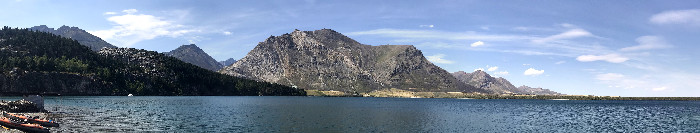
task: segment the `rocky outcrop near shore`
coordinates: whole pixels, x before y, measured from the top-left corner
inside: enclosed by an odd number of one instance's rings
[[[353,93],[368,92],[373,90],[393,88],[414,91],[424,91],[445,92],[449,91],[470,92],[482,92],[484,91],[460,82],[446,71],[428,61],[423,55],[421,51],[410,45],[387,45],[373,46],[362,44],[333,30],[325,29],[312,31],[302,31],[296,30],[290,33],[279,36],[272,36],[259,44],[243,58],[231,65],[224,68],[218,72],[230,75],[298,87],[303,89],[320,90],[334,90]]]
[[[10,101],[6,101],[2,100],[4,101],[0,101],[0,111],[10,112],[15,113],[33,113],[40,112],[44,111],[44,110],[37,107],[35,103],[28,101],[24,100]]]

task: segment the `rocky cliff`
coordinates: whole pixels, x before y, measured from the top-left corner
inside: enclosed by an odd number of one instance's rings
[[[63,26],[55,30],[53,29],[55,28],[50,28],[45,25],[39,25],[41,26],[36,26],[29,28],[31,30],[50,33],[75,40],[79,42],[80,44],[88,47],[92,50],[94,51],[98,51],[103,48],[105,47],[110,48],[116,48],[116,46],[114,46],[108,43],[100,38],[89,33],[77,27],[75,27]]]
[[[491,76],[487,73],[481,70],[477,70],[471,73],[467,73],[462,71],[455,72],[451,74],[460,81],[469,85],[471,85],[477,88],[483,89],[495,94],[523,94],[546,95],[559,95],[559,93],[554,92],[547,89],[537,88],[531,88],[524,86],[517,88],[513,85],[507,80],[501,77],[496,78]]]
[[[169,52],[163,53],[165,54],[176,58],[188,63],[213,71],[217,71],[223,67],[220,63],[215,60],[205,52],[194,44],[189,44],[191,45],[183,45]]]
[[[231,65],[224,68],[218,72],[230,75],[286,85],[295,86],[305,89],[326,90],[336,90],[348,92],[368,92],[374,90],[386,88],[395,88],[414,91],[448,91],[479,92],[483,91],[458,81],[446,71],[426,60],[421,51],[410,45],[390,45],[372,46],[362,44],[335,31],[327,29],[312,31],[302,31],[296,30],[290,33],[279,36],[272,36],[261,42],[243,58]]]

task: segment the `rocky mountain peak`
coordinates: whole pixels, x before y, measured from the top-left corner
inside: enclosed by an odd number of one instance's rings
[[[220,63],[215,60],[200,48],[194,44],[191,44],[187,45],[183,45],[169,52],[165,52],[166,55],[174,57],[188,63],[213,71],[217,71],[223,67]]]
[[[301,31],[297,30],[278,36],[272,36],[261,42],[243,58],[230,66],[223,68],[220,72],[225,74],[287,85],[293,85],[305,89],[328,90],[339,90],[349,92],[366,92],[379,89],[394,88],[416,91],[463,91],[467,92],[480,91],[457,80],[444,70],[427,61],[420,51],[409,45],[387,45],[373,46],[362,44],[342,34],[330,29],[323,29],[312,31]]]

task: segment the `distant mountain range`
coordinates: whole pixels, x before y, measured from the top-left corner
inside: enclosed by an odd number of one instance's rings
[[[219,61],[219,63],[223,66],[229,66],[236,62],[236,60],[232,58],[230,58],[224,61]]]
[[[455,72],[451,74],[460,81],[468,84],[478,88],[486,90],[494,94],[522,94],[545,95],[561,95],[561,94],[547,89],[537,88],[533,88],[526,86],[517,87],[517,88],[513,85],[507,80],[501,77],[496,78],[491,76],[485,72],[481,70],[477,70],[471,73],[467,73],[462,71]]]
[[[290,33],[279,36],[272,36],[259,44],[243,58],[231,65],[224,68],[218,72],[230,75],[298,87],[303,89],[324,90],[335,90],[347,92],[367,92],[379,89],[395,88],[413,91],[433,91],[486,92],[459,81],[448,72],[426,60],[421,51],[410,45],[389,45],[373,46],[361,44],[350,38],[330,29],[323,29],[314,31],[302,31],[296,30]]]
[[[41,26],[36,26],[29,28],[31,30],[50,33],[61,36],[67,38],[73,39],[77,41],[81,44],[88,47],[93,51],[98,51],[104,47],[109,48],[116,48],[116,46],[114,46],[108,43],[100,38],[89,33],[84,30],[80,29],[77,27],[73,27],[63,26],[55,30],[53,29],[55,28],[50,28],[45,25],[39,25]]]
[[[189,44],[191,45],[183,45],[169,52],[165,52],[164,54],[177,58],[185,62],[190,63],[203,68],[213,71],[217,71],[223,67],[223,65],[215,60],[205,52],[194,44]]]

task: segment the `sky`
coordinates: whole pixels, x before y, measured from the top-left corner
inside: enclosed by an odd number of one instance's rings
[[[482,0],[389,0],[385,1],[311,0],[300,1],[290,0],[243,0],[239,1],[225,0],[188,1],[178,0],[78,0],[5,0],[0,2],[0,25],[23,28],[41,25],[57,28],[64,25],[79,27],[119,47],[130,47],[165,52],[186,44],[196,44],[217,60],[241,59],[260,42],[269,37],[291,32],[295,29],[304,30],[333,29],[366,45],[413,45],[420,49],[428,60],[449,72],[483,70],[493,76],[506,78],[516,86],[540,87],[567,94],[614,96],[649,96],[700,97],[700,52],[700,9],[700,1],[686,0],[659,0],[575,1],[571,0],[549,1],[515,0],[496,1]]]

